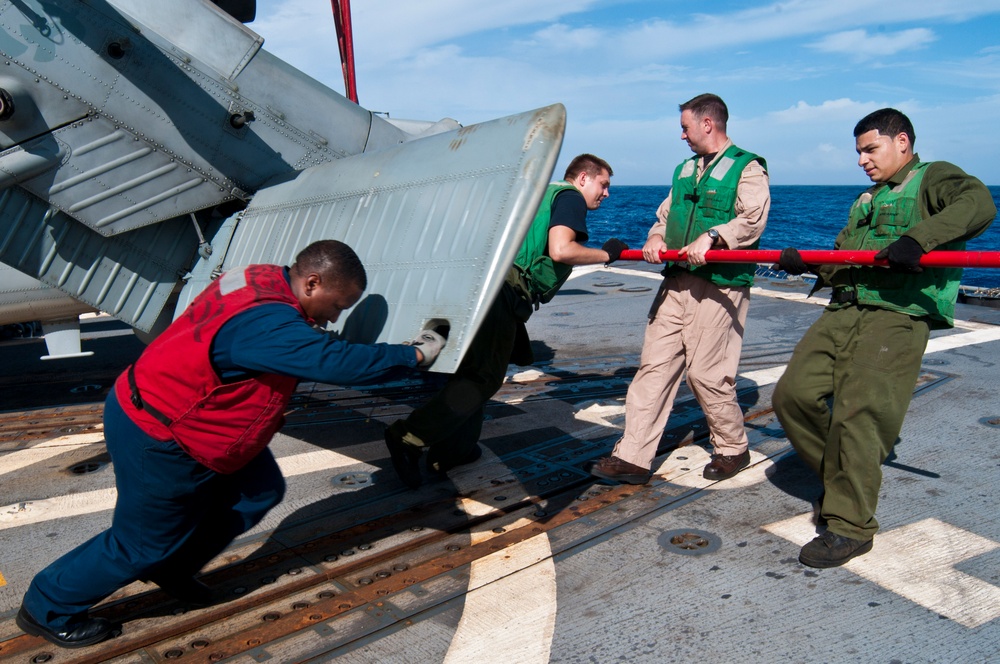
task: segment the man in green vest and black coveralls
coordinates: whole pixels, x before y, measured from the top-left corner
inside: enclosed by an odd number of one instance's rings
[[[608,194],[613,169],[603,160],[587,153],[572,159],[562,181],[549,184],[538,211],[499,295],[493,304],[456,372],[441,390],[425,404],[415,409],[406,420],[398,420],[385,430],[385,439],[396,471],[408,487],[417,488],[422,482],[419,460],[424,450],[428,451],[426,464],[432,473],[442,475],[452,468],[475,461],[482,453],[479,444],[485,405],[502,386],[509,363],[529,364],[533,361],[524,324],[538,304],[548,302],[571,274],[572,266],[614,262],[628,246],[613,237],[599,249],[583,246],[588,237],[586,222],[587,211],[597,209]]]
[[[918,264],[923,253],[934,249],[964,250],[966,241],[983,233],[997,213],[989,190],[979,181],[948,162],[921,162],[913,150],[914,130],[907,116],[889,107],[863,117],[854,130],[860,165],[875,185],[861,194],[851,206],[848,223],[835,240],[835,248],[845,250],[877,250],[876,259],[888,259],[888,267],[807,266],[793,247],[782,251],[780,265],[787,272],[798,275],[810,269],[819,275],[815,289],[832,285],[831,303],[801,339],[773,395],[773,408],[799,456],[819,475],[824,489],[818,502],[818,521],[827,529],[801,549],[799,562],[815,568],[835,567],[871,550],[878,527],[875,514],[882,477],[880,467],[894,447],[917,380],[930,329],[952,328],[961,268],[923,268]]]
[[[676,249],[687,260],[669,263],[663,271],[665,277],[651,309],[638,371],[626,395],[626,430],[609,457],[599,460],[590,471],[596,477],[634,484],[645,484],[685,369],[688,384],[705,413],[713,449],[711,460],[702,471],[705,478],[716,480],[729,478],[748,466],[750,460],[742,410],[737,401],[735,384],[755,264],[705,264],[705,253],[711,249],[756,249],[771,206],[765,160],[734,145],[726,133],[728,110],[721,97],[704,93],[680,105],[682,136],[696,156],[682,162],[675,171],[669,197],[662,203],[643,249],[644,259],[659,264],[661,250]]]

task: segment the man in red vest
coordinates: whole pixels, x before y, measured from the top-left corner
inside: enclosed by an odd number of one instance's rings
[[[182,602],[205,605],[211,601],[211,590],[193,576],[237,537],[257,524],[284,497],[285,481],[267,445],[283,423],[283,414],[299,380],[352,385],[375,380],[397,367],[430,366],[445,342],[433,332],[425,332],[409,344],[354,345],[326,334],[321,328],[358,302],[368,282],[363,265],[350,246],[325,239],[302,249],[292,266],[257,265],[231,270],[212,283],[118,379],[105,404],[104,422],[107,447],[114,464],[118,499],[111,527],[48,566],[33,579],[15,621],[26,632],[67,648],[91,645],[111,636],[117,629],[106,619],[87,616],[89,608],[116,590],[138,579],[151,581]]]

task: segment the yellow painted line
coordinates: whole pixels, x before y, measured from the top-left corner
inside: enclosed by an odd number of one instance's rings
[[[7,583],[1,571],[0,574],[0,587],[4,587]]]
[[[872,551],[846,563],[844,568],[939,615],[946,617],[967,628],[977,628],[1000,617],[1000,587],[955,569],[956,564],[999,548],[999,543],[933,518],[928,519],[880,533],[875,537]],[[817,535],[811,512],[782,521],[766,525],[764,529],[801,546]]]

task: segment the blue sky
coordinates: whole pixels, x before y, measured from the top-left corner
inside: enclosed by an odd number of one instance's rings
[[[404,119],[437,120],[446,116],[468,125],[559,102],[567,107],[568,123],[557,172],[578,152],[592,152],[608,160],[615,170],[614,185],[666,184],[675,164],[691,154],[680,138],[678,104],[704,91],[723,96],[730,109],[729,135],[738,144],[767,158],[772,184],[864,184],[868,182],[855,160],[853,125],[871,110],[891,105],[908,114],[917,129],[916,149],[923,160],[949,160],[993,186],[1000,183],[1000,0],[918,0],[873,2],[869,0],[716,1],[708,3],[620,0],[502,0],[494,2],[467,0],[354,0],[352,7],[360,105]],[[263,47],[341,93],[344,89],[330,3],[326,0],[258,0],[257,19],[249,26],[266,39]]]

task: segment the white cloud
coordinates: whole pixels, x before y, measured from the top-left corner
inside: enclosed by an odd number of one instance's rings
[[[859,61],[880,57],[894,55],[901,52],[925,47],[937,39],[932,31],[924,28],[916,28],[894,33],[879,33],[871,34],[866,30],[860,29],[841,32],[829,35],[809,46],[823,52],[845,54]]]
[[[881,106],[893,106],[913,115],[924,151],[945,154],[990,181],[1000,184],[1000,169],[985,155],[997,153],[997,129],[991,125],[1000,88],[995,45],[1000,7],[996,0],[969,0],[959,6],[934,0],[886,0],[791,1],[726,6],[709,14],[693,14],[673,5],[635,0],[564,2],[517,0],[494,4],[439,0],[418,3],[384,0],[362,0],[353,4],[359,96],[363,106],[402,118],[434,120],[447,116],[467,125],[561,101],[567,108],[567,132],[558,170],[577,152],[590,151],[607,158],[615,167],[617,184],[662,184],[688,149],[678,138],[677,104],[703,91],[717,92],[731,105],[730,131],[737,143],[766,156],[775,183],[866,183],[856,166],[851,131],[858,118]],[[267,49],[335,89],[343,88],[330,4],[313,0],[259,0],[258,21],[249,26],[266,38]],[[979,114],[978,131],[957,133],[954,125],[958,108]],[[889,57],[905,52],[907,60]]]

